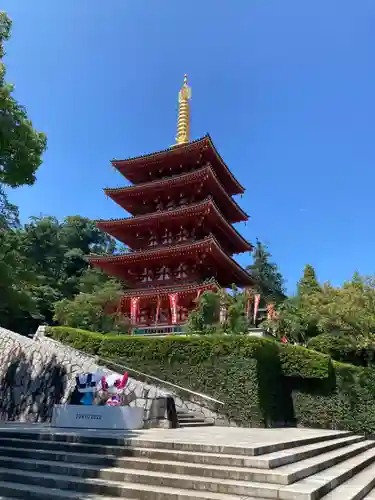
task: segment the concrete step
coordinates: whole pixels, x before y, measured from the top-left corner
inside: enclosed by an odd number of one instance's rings
[[[334,466],[313,475],[295,483],[280,489],[278,498],[281,500],[316,500],[327,494],[365,469],[375,462],[375,448],[373,446],[367,450]]]
[[[189,421],[187,422],[193,421],[197,421],[204,422],[207,420],[201,417],[197,417],[192,415],[190,416],[182,416],[184,417],[178,416],[178,418],[179,422],[184,421]]]
[[[180,427],[207,427],[214,426],[215,424],[215,422],[209,422],[205,421],[201,422],[197,421],[193,421],[189,422],[186,422],[180,423]]]
[[[188,418],[195,418],[199,417],[195,414],[194,413],[182,412],[177,411],[177,415],[180,419],[180,417],[185,418],[185,417]]]
[[[324,470],[332,467],[353,457],[355,457],[371,449],[375,448],[375,442],[371,440],[364,440],[359,442],[334,450],[303,460],[290,464],[282,466],[272,470],[274,473],[274,478],[278,478],[278,482],[282,484],[291,484],[295,482]]]
[[[375,488],[371,490],[368,494],[363,497],[364,499],[365,500],[375,500]]]
[[[223,467],[217,466],[168,461],[151,461],[146,458],[139,458],[131,457],[122,459],[122,467],[94,465],[71,463],[67,461],[62,462],[20,458],[11,458],[7,456],[0,456],[0,468],[9,468],[20,471],[36,471],[40,473],[68,475],[72,477],[93,478],[100,478],[105,480],[138,482],[156,485],[162,480],[162,484],[172,486],[176,475],[181,488],[191,488],[190,478],[216,480],[245,481],[268,484],[274,484],[287,485],[337,464],[366,450],[375,445],[373,441],[364,441],[292,464],[271,470],[227,466]],[[209,490],[210,486],[205,486]]]
[[[66,491],[54,488],[45,488],[36,486],[32,487],[26,485],[4,482],[0,482],[0,491],[4,493],[8,493],[13,496],[0,496],[0,500],[9,500],[17,498],[28,500],[62,500],[67,499],[76,500],[118,500],[118,497],[110,497],[99,495],[85,495],[83,499],[82,494],[74,492]],[[128,497],[127,500],[136,500],[136,499]]]
[[[375,484],[375,465],[372,464],[366,468],[323,497],[323,500],[359,500],[363,498],[368,494],[370,498],[370,493]]]
[[[201,443],[185,441],[169,440],[159,440],[155,438],[158,434],[153,431],[149,433],[145,433],[130,432],[127,437],[102,437],[100,434],[96,435],[88,435],[63,431],[29,432],[20,430],[14,431],[8,431],[0,430],[0,443],[6,446],[10,439],[21,439],[72,443],[93,444],[104,446],[115,446],[145,448],[169,449],[184,451],[193,451],[199,453],[222,453],[234,455],[256,456],[315,443],[322,443],[333,439],[352,435],[354,433],[339,431],[325,431],[324,434],[308,435],[308,437],[303,437],[286,439],[282,441],[259,444],[252,446],[230,445]]]
[[[3,472],[0,468],[0,492],[12,498],[21,498],[27,500],[61,500],[65,499],[86,500],[117,500],[119,496],[128,500],[256,500],[246,495],[246,499],[242,499],[236,495],[229,495],[206,491],[193,490],[189,491],[173,487],[159,486],[150,487],[146,485],[135,483],[110,482],[97,479],[92,479],[88,482],[77,477],[73,483],[68,476],[57,476],[51,475],[45,476],[24,472],[21,476],[23,483],[13,482],[11,478],[17,475],[9,469],[9,480],[5,481],[1,479]],[[96,493],[91,492],[96,489]]]
[[[78,493],[54,488],[46,488],[35,486],[31,487],[26,485],[4,482],[0,482],[0,490],[4,493],[8,493],[13,496],[0,496],[0,500],[8,500],[18,498],[28,500],[116,500],[120,497],[111,497],[100,495],[85,494],[82,498],[82,493]],[[140,489],[140,496],[136,497],[126,496],[126,500],[136,500],[138,497],[146,500],[164,500],[167,498],[173,500],[241,500],[241,497],[226,495],[195,492],[182,492],[179,495],[179,490],[164,488],[156,488],[152,497],[147,496],[147,491]],[[250,497],[246,497],[246,500],[255,500]],[[137,488],[136,484],[134,487]]]
[[[100,446],[87,444],[15,439],[6,441],[7,447],[0,441],[0,455],[10,457],[54,461],[64,461],[75,463],[121,467],[128,461],[127,457],[178,462],[188,462],[192,464],[203,464],[217,466],[248,467],[252,468],[269,469],[295,462],[363,441],[365,437],[353,435],[331,440],[326,442],[293,448],[269,454],[252,457],[238,455],[189,452],[191,451],[167,450],[152,448],[126,448],[118,446]]]
[[[307,431],[303,434],[291,429],[281,433],[278,429],[261,431],[251,431],[251,439],[244,437],[245,429],[231,432],[237,439],[227,438],[230,428],[219,431],[209,429],[205,430],[148,431],[132,433],[124,438],[120,433],[94,434],[63,430],[46,432],[0,432],[0,495],[10,498],[21,498],[35,500],[90,500],[114,500],[119,497],[131,500],[233,500],[256,499],[299,500],[318,500],[324,495],[330,500],[330,496],[348,496],[350,500],[360,500],[366,495],[370,495],[375,482],[375,442],[350,433]],[[262,455],[263,450],[273,450]]]
[[[202,416],[198,416],[193,413],[178,412],[177,414],[178,422],[180,427],[192,427],[211,426],[215,425],[215,422],[211,419],[206,419]]]
[[[251,458],[251,465],[247,463],[247,466],[270,469],[276,468],[288,464],[293,463],[325,453],[352,444],[365,440],[366,439],[362,436],[351,435],[353,436],[347,436],[320,443],[316,443],[308,445],[284,450]]]
[[[209,479],[219,479],[270,483],[289,484],[287,474],[281,475],[270,471],[246,468],[207,466],[181,462],[177,463],[165,461],[151,461],[146,458],[132,458],[122,459],[121,467],[81,464],[72,463],[67,461],[53,462],[32,459],[0,457],[0,468],[8,468],[19,471],[35,471],[39,473],[58,474],[68,475],[72,477],[90,478],[95,477],[106,480],[121,481],[131,481],[133,476],[138,476],[139,482],[149,481],[149,476],[155,474],[157,479],[164,475],[173,479],[175,475],[186,477],[190,476]]]

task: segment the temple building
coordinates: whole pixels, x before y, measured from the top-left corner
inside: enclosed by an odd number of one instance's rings
[[[133,185],[125,187],[105,189],[105,193],[132,216],[126,218],[98,221],[97,226],[127,246],[129,251],[120,255],[106,256],[90,255],[91,264],[126,284],[118,311],[129,317],[134,331],[174,332],[186,322],[189,312],[195,308],[200,294],[205,291],[231,287],[233,283],[239,287],[252,287],[254,280],[231,256],[252,250],[252,245],[233,227],[234,223],[245,221],[249,218],[233,198],[233,195],[244,194],[244,188],[235,178],[217,151],[209,135],[194,141],[190,141],[190,107],[191,91],[185,75],[184,83],[179,93],[178,118],[176,144],[165,150],[125,160],[113,160],[112,165]]]

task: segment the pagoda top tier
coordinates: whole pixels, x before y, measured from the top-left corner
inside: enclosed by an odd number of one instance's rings
[[[152,153],[123,160],[112,160],[112,165],[126,178],[135,185],[175,175],[182,174],[188,171],[198,169],[209,164],[228,194],[229,195],[243,194],[245,190],[244,188],[233,175],[216,149],[210,136],[208,134],[203,137],[194,141],[175,145],[167,149]]]

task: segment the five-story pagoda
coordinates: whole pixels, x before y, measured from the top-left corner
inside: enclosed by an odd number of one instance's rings
[[[252,250],[250,245],[231,224],[248,220],[247,216],[233,199],[233,195],[244,193],[244,189],[234,177],[216,150],[209,135],[192,142],[189,141],[191,91],[185,75],[184,85],[179,93],[179,103],[176,145],[163,151],[125,160],[113,160],[112,165],[133,184],[124,188],[105,189],[105,193],[129,213],[131,217],[113,220],[101,220],[96,223],[98,227],[126,245],[130,250],[124,254],[111,256],[90,256],[90,263],[127,284],[117,311],[129,317],[132,327],[144,331],[175,331],[177,326],[186,322],[189,312],[195,308],[200,294],[206,290],[215,290],[233,286],[248,287],[254,284],[251,276],[233,259],[232,255]]]

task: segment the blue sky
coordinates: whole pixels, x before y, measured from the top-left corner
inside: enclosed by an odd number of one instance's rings
[[[375,272],[374,248],[375,244],[373,196],[375,185],[375,63],[375,0],[233,0],[229,1],[123,0],[66,0],[59,2],[48,0],[2,0],[1,8],[7,11],[14,21],[13,36],[7,47],[7,80],[16,84],[16,96],[27,108],[35,126],[48,135],[48,149],[35,186],[11,191],[11,200],[20,206],[22,219],[39,214],[63,216],[78,214],[92,218],[122,217],[123,212],[101,192],[103,187],[123,185],[123,178],[110,167],[110,158],[123,158],[166,148],[174,142],[177,95],[184,73],[188,73],[193,92],[192,107],[192,137],[197,138],[209,132],[224,159],[247,190],[240,203],[252,218],[239,228],[251,242],[257,237],[268,244],[292,291],[306,263],[315,265],[319,278],[337,284],[350,277],[355,270],[368,274]],[[245,254],[239,261],[244,264],[251,262]]]

